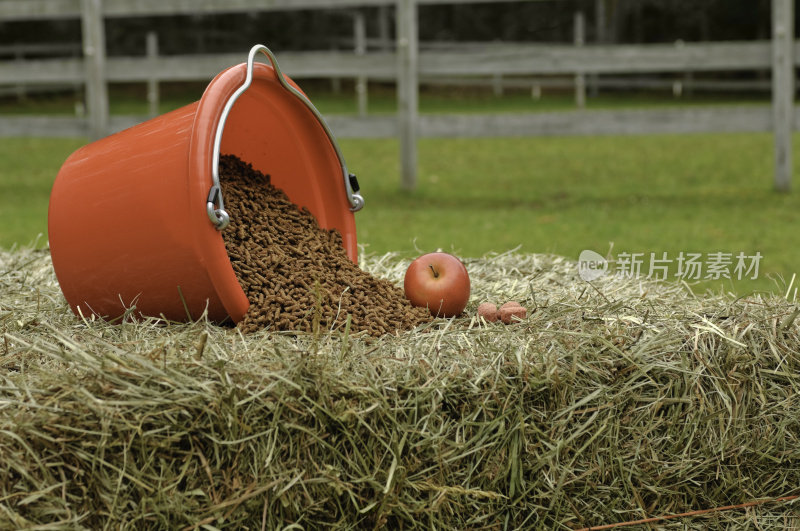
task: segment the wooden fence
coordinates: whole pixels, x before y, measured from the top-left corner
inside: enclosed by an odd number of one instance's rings
[[[392,137],[399,138],[402,186],[413,189],[416,182],[416,140],[418,136],[499,136],[633,134],[753,131],[775,132],[775,189],[789,191],[792,163],[791,134],[798,117],[794,105],[794,70],[800,51],[794,39],[793,0],[772,0],[772,39],[768,41],[659,44],[655,45],[587,45],[582,34],[583,18],[576,16],[576,36],[574,45],[506,44],[485,43],[448,48],[421,48],[417,35],[418,5],[510,0],[270,0],[61,0],[5,0],[0,3],[0,20],[81,18],[83,33],[83,57],[0,62],[0,84],[86,84],[88,118],[37,116],[0,118],[0,136],[61,136],[84,135],[94,138],[127,127],[147,117],[109,117],[107,87],[108,82],[148,82],[152,85],[160,81],[209,80],[220,71],[244,60],[246,49],[241,53],[159,57],[150,38],[148,55],[137,57],[106,57],[103,19],[117,17],[276,10],[351,8],[394,5],[397,37],[392,50],[367,51],[363,21],[355,17],[353,51],[285,52],[278,54],[283,70],[296,79],[313,77],[354,78],[360,94],[365,92],[367,79],[397,81],[398,112],[395,117],[367,116],[362,101],[359,116],[332,116],[327,119],[337,136]],[[580,109],[586,76],[597,74],[681,73],[748,70],[771,70],[772,108],[757,107],[587,111]],[[432,80],[462,76],[491,78],[518,76],[569,76],[577,89],[578,110],[558,113],[423,115],[418,114],[419,79]]]

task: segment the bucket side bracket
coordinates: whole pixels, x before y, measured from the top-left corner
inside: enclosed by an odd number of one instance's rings
[[[207,200],[206,209],[210,220],[214,223],[218,230],[222,230],[228,226],[230,222],[230,216],[224,208],[224,203],[221,188],[217,183],[210,188]]]

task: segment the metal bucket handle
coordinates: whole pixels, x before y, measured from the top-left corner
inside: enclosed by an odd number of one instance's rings
[[[217,229],[221,231],[227,227],[230,221],[229,215],[224,209],[224,202],[219,177],[219,162],[221,143],[225,124],[228,116],[236,100],[248,89],[252,82],[255,58],[257,53],[262,53],[268,58],[281,85],[301,101],[313,114],[320,123],[334,148],[340,164],[350,209],[353,213],[364,207],[364,200],[360,193],[355,175],[349,173],[346,166],[343,155],[331,130],[320,113],[307,97],[291,85],[286,79],[279,68],[277,60],[274,55],[266,46],[258,44],[252,47],[248,55],[246,79],[227,101],[222,111],[219,123],[215,134],[212,163],[212,177],[213,183],[208,195],[206,208],[208,216]]]

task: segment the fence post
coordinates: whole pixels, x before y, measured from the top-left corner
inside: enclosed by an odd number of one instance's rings
[[[360,10],[355,13],[354,20],[354,28],[355,54],[358,56],[364,56],[366,53],[366,31],[365,16],[363,11]],[[367,89],[367,77],[364,75],[359,75],[356,79],[356,83],[355,88],[357,96],[358,110],[358,114],[361,118],[367,115],[368,96]]]
[[[605,0],[595,0],[595,42],[598,44],[605,44],[606,40],[606,15]],[[599,75],[595,73],[590,75],[589,79],[590,93],[592,97],[596,98],[599,94]]]
[[[493,74],[491,78],[491,82],[493,94],[495,97],[499,97],[503,96],[504,92],[503,75],[501,74]]]
[[[108,95],[105,74],[106,56],[102,0],[83,0],[81,5],[83,50],[86,81],[87,106],[89,115],[89,139],[95,140],[108,134],[109,116]]]
[[[392,45],[390,30],[391,26],[390,17],[390,7],[386,5],[378,7],[378,31],[379,49],[383,51],[391,51]]]
[[[585,42],[585,21],[583,12],[579,11],[574,13],[574,43],[576,47],[582,47]],[[585,75],[581,72],[577,72],[575,75],[575,98],[576,106],[580,109],[585,108],[586,92]]]
[[[27,87],[23,84],[17,84],[15,89],[17,100],[21,102],[27,99]],[[15,52],[15,61],[19,64],[25,63],[25,53],[23,48],[19,47]]]
[[[396,16],[397,34],[397,47],[398,69],[397,73],[398,133],[400,148],[400,163],[401,185],[404,189],[410,190],[416,187],[417,173],[417,148],[416,144],[418,109],[418,67],[417,7],[416,0],[398,0]]]
[[[340,77],[336,76],[331,76],[330,79],[332,92],[337,95],[341,93],[342,85],[342,81]],[[330,48],[330,52],[338,52],[338,46],[334,43]]]
[[[148,113],[150,118],[157,116],[159,113],[159,104],[160,100],[159,85],[157,74],[157,60],[159,52],[158,39],[158,34],[154,31],[149,31],[146,35],[146,53],[151,71],[149,77],[147,84],[147,89]]]
[[[777,191],[787,192],[791,189],[792,166],[792,138],[794,115],[794,66],[793,62],[794,26],[793,0],[772,0],[772,99],[774,138],[774,186]]]

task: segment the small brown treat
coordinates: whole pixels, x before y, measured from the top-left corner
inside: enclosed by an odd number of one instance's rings
[[[514,322],[514,317],[521,319],[525,319],[527,315],[527,310],[523,307],[518,305],[514,306],[503,305],[499,311],[499,315],[501,320],[506,324]]]
[[[484,302],[478,306],[477,312],[479,317],[483,317],[486,321],[491,322],[496,322],[498,319],[498,310],[495,304],[488,302]]]
[[[521,304],[516,301],[510,301],[505,303],[498,309],[501,310],[505,308],[518,307],[522,307]]]

